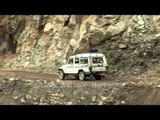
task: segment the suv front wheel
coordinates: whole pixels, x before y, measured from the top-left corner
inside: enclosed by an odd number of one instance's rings
[[[78,74],[79,80],[85,80],[86,76],[84,72],[82,71],[81,70]]]
[[[65,78],[65,74],[64,74],[63,70],[59,70],[59,76],[60,80],[63,80]]]

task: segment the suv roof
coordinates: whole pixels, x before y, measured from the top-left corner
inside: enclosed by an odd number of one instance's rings
[[[78,54],[70,56],[70,58],[77,57],[90,57],[88,56],[97,57],[103,57],[105,55],[101,53],[84,53],[82,54]]]

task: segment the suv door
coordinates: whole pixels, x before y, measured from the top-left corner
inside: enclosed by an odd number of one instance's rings
[[[66,73],[73,73],[74,71],[74,63],[73,65],[74,59],[73,58],[69,58],[68,61],[66,69]]]
[[[79,58],[75,58],[74,63],[74,68],[73,73],[77,74],[80,68],[80,59]]]

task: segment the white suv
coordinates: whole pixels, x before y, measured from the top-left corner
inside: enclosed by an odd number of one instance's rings
[[[73,75],[79,79],[80,80],[85,80],[86,77],[90,77],[91,75],[95,77],[96,80],[100,80],[102,77],[102,73],[106,71],[107,66],[107,62],[104,54],[100,53],[82,53],[84,54],[79,54],[69,57],[68,62],[67,64],[63,65],[58,69],[59,77],[62,81],[64,79],[66,75]]]

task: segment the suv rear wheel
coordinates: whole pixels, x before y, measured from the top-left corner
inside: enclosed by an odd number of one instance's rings
[[[63,80],[65,78],[65,74],[64,74],[63,70],[59,70],[59,79]]]
[[[102,76],[100,75],[94,75],[95,79],[97,80],[101,80]]]
[[[78,74],[79,80],[85,80],[86,76],[84,72],[82,71],[81,70]]]

